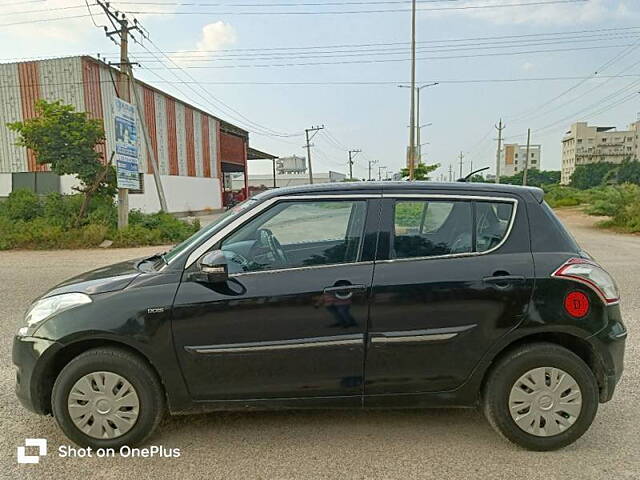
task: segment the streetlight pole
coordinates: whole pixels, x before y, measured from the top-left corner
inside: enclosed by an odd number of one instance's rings
[[[418,164],[421,160],[421,155],[419,154],[420,138],[420,130],[423,126],[420,126],[420,91],[425,88],[438,85],[438,82],[433,82],[428,84],[424,84],[419,86],[415,86],[415,80],[411,86],[407,85],[398,85],[399,88],[412,88],[412,107],[411,116],[413,119],[414,97],[413,93],[415,92],[415,109],[416,113],[414,122],[410,122],[409,128],[414,132],[414,139],[412,144],[414,149],[414,160],[416,152],[418,157]],[[411,170],[411,165],[409,165],[410,175],[410,179],[414,179]],[[424,125],[425,126],[431,125],[431,123]],[[411,132],[410,137],[411,139]]]

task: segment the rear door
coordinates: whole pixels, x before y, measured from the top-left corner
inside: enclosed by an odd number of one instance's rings
[[[377,394],[389,394],[444,391],[454,389],[462,384],[490,345],[520,322],[526,312],[532,289],[533,265],[529,244],[525,205],[514,196],[493,197],[474,197],[455,195],[398,195],[385,199],[382,216],[383,228],[373,282],[366,364],[365,405],[375,405]]]

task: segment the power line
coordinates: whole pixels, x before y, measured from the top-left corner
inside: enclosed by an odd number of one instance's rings
[[[411,58],[403,58],[399,59],[381,59],[330,61],[326,62],[285,63],[267,64],[218,65],[195,65],[180,67],[176,67],[179,69],[218,69],[241,68],[261,68],[284,67],[307,66],[345,65],[387,63],[408,62]],[[610,45],[586,47],[578,47],[555,49],[529,50],[525,51],[493,53],[476,54],[445,56],[430,56],[420,57],[415,60],[445,60],[463,58],[472,58],[521,55],[526,54],[551,53],[592,50],[623,47],[629,46],[629,44],[623,44],[621,45]],[[160,67],[151,67],[150,70],[163,69]]]
[[[344,58],[349,57],[406,55],[408,51],[404,48],[399,49],[346,50],[340,51],[325,51],[310,53],[296,53],[268,54],[264,55],[258,54],[193,55],[174,55],[177,59],[191,63],[216,63],[222,61],[244,61],[267,60],[283,60],[292,59],[296,60],[309,59]],[[602,43],[602,38],[587,39],[583,38],[571,38],[562,40],[531,43],[514,43],[507,45],[499,45],[495,46],[478,44],[464,47],[460,46],[443,48],[439,47],[421,47],[416,50],[422,53],[432,53],[497,49],[518,48],[574,43],[579,39],[582,43],[591,42],[597,42]],[[638,35],[621,35],[611,39],[638,39]],[[147,58],[147,62],[154,62]]]
[[[47,22],[51,22],[69,20],[74,19],[87,18],[91,16],[90,14],[82,14],[80,15],[76,15],[59,17],[47,18],[35,19],[23,21],[8,23],[0,24],[0,27],[16,26],[21,25],[38,23]]]
[[[148,71],[159,79],[153,83],[173,85],[185,85],[198,83],[202,85],[223,85],[246,86],[325,86],[329,87],[340,86],[381,86],[396,85],[403,82],[400,80],[378,81],[334,81],[312,82],[280,82],[258,81],[207,81],[193,82],[181,80],[172,81],[158,75],[155,70],[150,70],[141,66],[143,70]],[[508,79],[445,79],[437,80],[438,83],[454,85],[459,84],[481,84],[523,82],[569,81],[583,79],[589,77],[535,77]],[[30,82],[9,84],[3,83],[4,87],[37,86],[55,86],[112,83],[111,80],[88,80],[86,81],[51,82]],[[604,79],[613,79],[636,78],[640,77],[640,72],[633,74],[602,76],[597,78]],[[426,80],[418,83],[428,83],[434,80]],[[338,147],[345,151],[347,147]],[[485,137],[476,143],[480,144]]]
[[[623,32],[640,29],[640,27],[615,27],[615,28],[579,30],[564,32],[554,32],[530,34],[509,35],[476,37],[447,38],[443,39],[432,39],[415,42],[418,44],[426,44],[473,41],[493,40],[516,39],[520,38],[575,35],[587,33],[596,33],[601,32],[604,34],[608,33]],[[183,50],[165,51],[165,53],[174,54],[185,52],[258,52],[281,50],[300,50],[315,49],[356,48],[365,47],[410,45],[410,42],[384,42],[382,43],[343,44],[292,46],[249,48],[231,48],[211,50]]]
[[[319,15],[337,15],[370,14],[405,13],[411,11],[411,9],[401,8],[396,9],[343,10],[319,11],[281,11],[277,12],[271,11],[240,11],[162,11],[132,10],[127,13],[139,15],[151,14],[156,15],[200,15],[204,14],[250,16],[270,16],[291,15],[296,16]],[[440,7],[418,8],[417,12],[444,11],[456,11],[475,10],[507,8],[563,4],[585,3],[589,0],[548,0],[523,3],[500,4],[484,5],[469,5],[450,7]],[[178,6],[180,5],[167,3],[166,6]]]

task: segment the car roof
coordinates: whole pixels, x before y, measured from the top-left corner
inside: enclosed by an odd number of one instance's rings
[[[539,187],[528,187],[506,184],[483,183],[473,182],[455,182],[445,183],[422,181],[408,182],[372,181],[370,182],[348,182],[312,184],[289,187],[284,187],[268,190],[259,194],[259,198],[263,199],[286,195],[346,193],[352,194],[363,193],[404,193],[453,191],[460,194],[475,195],[473,194],[500,193],[515,194],[521,196],[531,195],[538,202],[542,201],[544,193]]]

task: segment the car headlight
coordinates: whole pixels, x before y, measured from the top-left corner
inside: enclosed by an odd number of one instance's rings
[[[20,329],[20,333],[26,332],[27,328],[35,326],[48,318],[58,313],[92,302],[91,298],[86,294],[74,292],[76,293],[67,293],[44,298],[34,302],[28,311],[25,318],[28,327]]]

